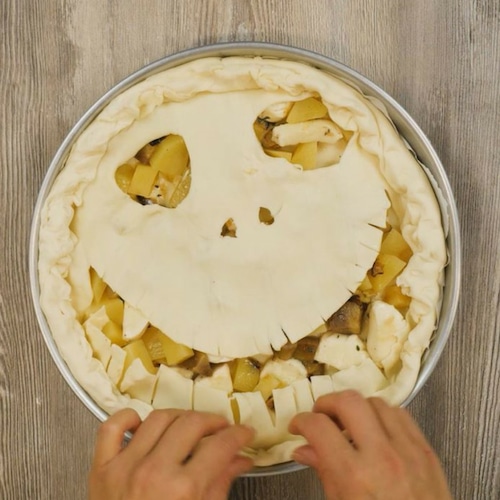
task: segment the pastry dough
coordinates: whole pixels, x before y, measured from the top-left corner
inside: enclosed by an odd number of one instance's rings
[[[287,422],[295,412],[310,409],[314,398],[328,391],[352,387],[367,395],[379,395],[392,404],[400,404],[414,387],[422,357],[437,323],[446,253],[439,207],[427,176],[378,105],[342,81],[309,66],[295,62],[257,58],[204,58],[157,74],[133,86],[114,99],[78,138],[42,209],[39,245],[39,269],[42,307],[61,354],[79,383],[102,408],[110,413],[127,406],[136,408],[143,417],[154,407],[195,408],[214,411],[232,419],[230,398],[234,396],[242,422],[256,426],[257,434],[252,454],[260,466],[286,460],[301,441],[287,433]],[[406,317],[398,318],[398,331],[386,334],[380,321],[369,334],[368,347],[352,358],[337,359],[333,373],[307,380],[305,371],[286,362],[269,361],[264,369],[286,380],[287,387],[275,390],[276,421],[259,393],[235,393],[231,396],[214,384],[192,382],[171,368],[161,366],[156,376],[144,371],[137,360],[122,374],[124,356],[102,335],[102,317],[97,316],[82,326],[79,317],[92,298],[87,274],[90,266],[127,302],[128,337],[139,335],[145,318],[177,341],[213,356],[228,358],[270,354],[288,341],[296,342],[308,334],[348,299],[370,269],[378,253],[389,206],[413,255],[397,283],[412,299]],[[333,122],[352,135],[337,165],[307,172],[283,159],[265,155],[253,132],[251,123],[268,106],[280,114],[283,103],[319,94]],[[191,157],[192,183],[188,197],[173,211],[156,205],[139,206],[115,185],[114,171],[149,141],[173,132],[184,137]],[[220,238],[221,225],[231,217],[238,226],[238,238]],[[258,207],[267,207],[276,220],[271,227],[259,223]],[[392,369],[389,379],[376,364]]]

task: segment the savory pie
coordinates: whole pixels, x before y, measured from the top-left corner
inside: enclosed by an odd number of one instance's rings
[[[154,408],[190,408],[214,412],[257,429],[251,453],[259,466],[286,461],[301,439],[287,433],[288,421],[297,412],[310,410],[316,397],[350,387],[399,405],[412,390],[422,359],[437,323],[446,253],[440,210],[427,175],[379,105],[339,79],[301,63],[258,58],[230,57],[200,59],[152,76],[118,95],[81,134],[47,197],[42,213],[39,244],[41,303],[59,350],[79,383],[105,411],[112,413],[128,405],[144,416]]]

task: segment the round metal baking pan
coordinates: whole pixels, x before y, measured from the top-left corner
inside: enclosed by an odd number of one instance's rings
[[[37,267],[38,257],[38,245],[41,209],[55,179],[65,162],[73,145],[83,131],[113,98],[135,84],[159,72],[203,57],[246,56],[286,59],[311,65],[344,80],[366,95],[378,99],[385,107],[393,123],[412,149],[430,177],[440,205],[443,225],[446,231],[449,260],[445,272],[444,290],[438,326],[434,334],[429,348],[424,355],[416,384],[402,405],[407,406],[425,384],[439,360],[451,330],[458,302],[461,272],[461,248],[458,215],[451,188],[441,161],[427,137],[404,109],[384,91],[362,75],[333,59],[303,49],[274,44],[253,42],[213,44],[188,50],[168,56],[148,65],[121,81],[98,100],[73,127],[54,156],[40,190],[34,213],[31,232],[29,259],[31,290],[37,318],[45,341],[54,361],[67,383],[84,404],[99,420],[104,421],[108,416],[85,391],[73,376],[69,367],[61,357],[41,308],[39,299],[40,291]],[[275,475],[299,470],[304,467],[294,462],[290,462],[272,466],[256,468],[246,476],[262,476]]]

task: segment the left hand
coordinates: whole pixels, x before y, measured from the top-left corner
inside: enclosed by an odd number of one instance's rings
[[[163,498],[174,500],[188,499],[199,500],[218,500],[227,498],[232,481],[239,475],[249,470],[253,465],[251,460],[239,455],[243,447],[249,444],[254,434],[249,427],[232,425],[225,419],[214,414],[180,410],[155,410],[142,422],[134,410],[126,409],[118,412],[101,425],[96,443],[94,459],[89,480],[89,500],[145,500]],[[122,445],[125,431],[135,432],[126,448]]]

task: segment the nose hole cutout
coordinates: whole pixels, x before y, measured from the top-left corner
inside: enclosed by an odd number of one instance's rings
[[[237,237],[236,233],[237,229],[236,225],[233,219],[229,218],[223,225],[222,227],[221,234],[222,237],[228,237],[235,238]]]
[[[260,207],[259,210],[259,218],[260,222],[266,225],[270,225],[274,223],[274,218],[269,209],[265,207]]]

